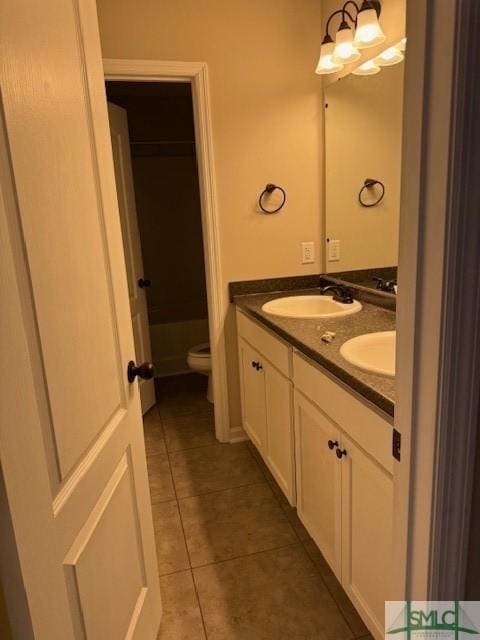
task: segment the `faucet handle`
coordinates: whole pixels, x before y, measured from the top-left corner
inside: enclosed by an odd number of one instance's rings
[[[379,277],[373,277],[372,280],[377,282],[376,289],[379,290],[386,292],[390,292],[388,293],[394,292],[394,288],[397,284],[397,283],[396,279],[389,280],[385,280]]]

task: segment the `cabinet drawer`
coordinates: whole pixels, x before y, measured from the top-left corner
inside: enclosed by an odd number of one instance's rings
[[[274,336],[255,322],[250,319],[244,314],[237,309],[237,325],[239,337],[244,339],[266,358],[281,372],[287,377],[291,379],[291,348],[277,337]]]
[[[393,473],[394,461],[392,455],[392,425],[378,413],[365,404],[345,388],[340,382],[334,381],[316,366],[308,361],[304,356],[294,353],[293,358],[293,378],[295,387],[318,406],[355,441],[389,472]]]

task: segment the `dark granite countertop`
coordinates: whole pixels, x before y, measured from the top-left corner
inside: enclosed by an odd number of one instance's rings
[[[394,416],[395,383],[393,379],[365,372],[349,364],[340,354],[340,347],[347,340],[366,333],[395,330],[395,312],[361,301],[363,307],[361,311],[353,315],[328,319],[308,319],[288,318],[271,315],[262,311],[262,304],[276,298],[294,295],[318,295],[319,288],[311,288],[302,290],[234,296],[234,301],[238,307],[280,336],[299,351],[326,369],[344,383],[390,416]],[[336,332],[336,338],[329,344],[324,343],[320,337],[328,330]]]

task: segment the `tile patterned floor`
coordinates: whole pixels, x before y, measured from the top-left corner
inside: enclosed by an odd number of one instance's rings
[[[215,440],[213,409],[206,399],[205,377],[190,375],[157,381],[158,404],[144,417],[146,449],[164,614],[158,640],[373,640],[316,546],[292,509],[256,450],[250,443],[223,445]]]

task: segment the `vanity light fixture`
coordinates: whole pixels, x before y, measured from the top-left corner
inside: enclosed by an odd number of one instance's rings
[[[335,45],[333,57],[333,61],[342,65],[354,62],[360,58],[361,54],[353,44],[354,36],[353,30],[344,19],[342,22],[337,32],[335,40]]]
[[[381,67],[392,66],[401,62],[404,60],[404,52],[406,48],[406,38],[403,38],[399,43],[386,49],[380,54],[377,57],[362,64],[352,71],[352,74],[359,76],[364,76],[375,75],[381,71]]]
[[[390,47],[384,51],[375,59],[375,63],[380,66],[392,66],[401,62],[404,60],[404,56],[398,45]]]
[[[315,73],[322,75],[336,72],[343,68],[343,64],[340,64],[334,61],[333,54],[334,54],[335,44],[329,34],[326,34],[322,43],[321,48],[320,56]]]
[[[379,45],[387,39],[378,21],[378,17],[380,13],[380,3],[364,0],[357,16],[357,21],[354,45],[359,49],[367,48]]]
[[[370,60],[364,63],[351,72],[358,76],[367,76],[374,75],[380,72],[381,70],[380,66],[376,63],[376,59]]]
[[[381,10],[380,0],[363,0],[361,7],[353,0],[347,0],[342,8],[332,13],[327,20],[324,38],[322,42],[319,61],[315,73],[322,75],[340,71],[344,65],[354,62],[360,58],[361,54],[358,50],[378,45],[386,39],[378,21]],[[330,34],[330,26],[332,19],[337,16],[341,16],[341,21],[334,42]],[[354,15],[348,10],[351,5],[355,10]]]

